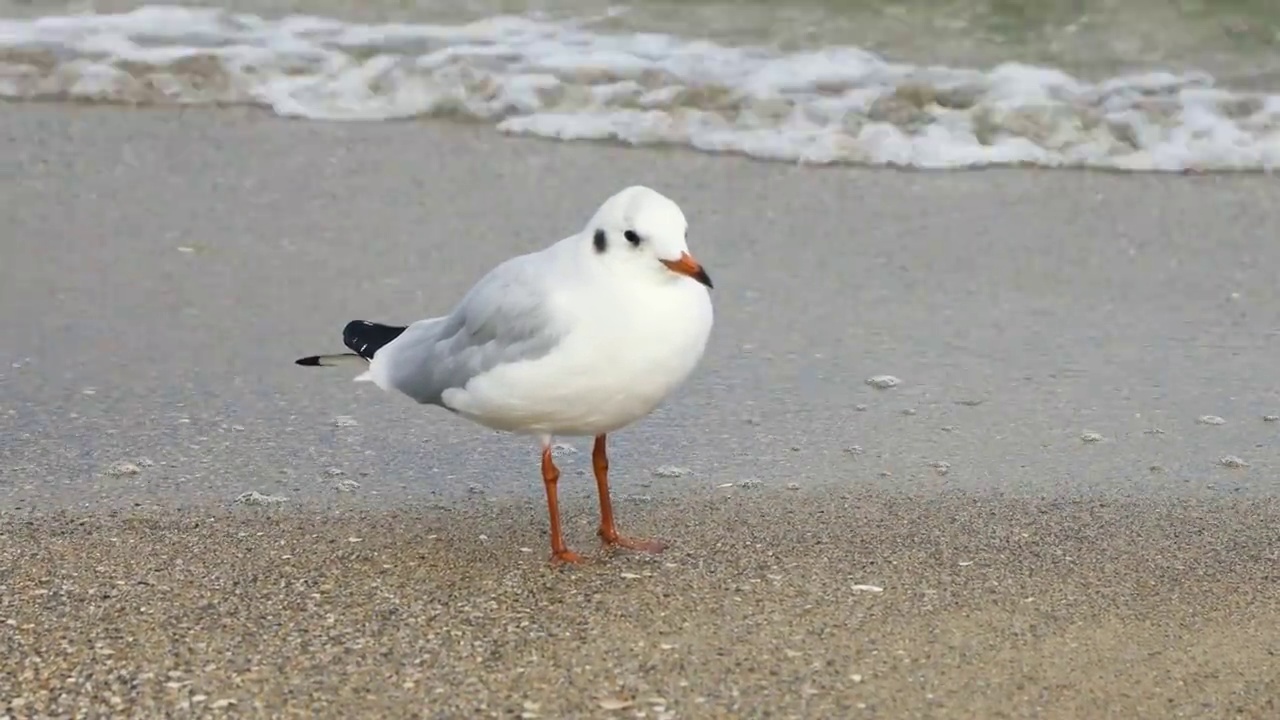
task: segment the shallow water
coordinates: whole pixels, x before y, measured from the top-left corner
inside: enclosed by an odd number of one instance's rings
[[[564,140],[606,140],[636,145],[668,145],[809,164],[861,164],[947,169],[1009,164],[1153,171],[1271,170],[1280,157],[1280,5],[1253,0],[1212,3],[1094,0],[1062,6],[998,0],[943,3],[833,0],[777,4],[754,0],[688,3],[642,2],[619,6],[597,0],[541,2],[299,2],[295,0],[235,1],[213,9],[190,3],[160,6],[126,2],[66,3],[5,1],[1,9],[0,98],[168,105],[250,104],[294,118],[362,121],[451,118],[495,124],[503,132]]]

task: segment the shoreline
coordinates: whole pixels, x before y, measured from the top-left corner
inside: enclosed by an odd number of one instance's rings
[[[291,124],[244,110],[175,114],[0,104],[18,177],[0,196],[13,209],[0,284],[0,658],[0,714],[217,715],[263,717],[596,717],[703,718],[734,717],[1275,717],[1280,690],[1276,528],[1280,526],[1280,423],[1280,391],[1272,381],[1280,336],[1280,247],[1263,231],[1280,224],[1272,181],[1242,176],[1175,177],[1014,171],[942,174],[801,168],[693,153],[526,141],[456,124]],[[350,374],[299,371],[294,358],[339,347],[341,325],[353,318],[408,320],[443,311],[493,263],[577,231],[606,187],[647,183],[678,199],[691,221],[690,244],[716,280],[716,325],[705,359],[689,383],[651,417],[609,438],[619,528],[673,541],[658,558],[618,555],[579,570],[547,568],[546,520],[535,447],[351,382]],[[561,457],[563,515],[570,546],[594,557],[595,498],[583,441]],[[279,508],[230,507],[246,490],[290,498]],[[866,379],[888,373],[903,381],[892,389],[871,388]]]

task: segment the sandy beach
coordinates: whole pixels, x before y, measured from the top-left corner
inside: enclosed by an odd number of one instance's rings
[[[13,104],[0,107],[5,174],[0,303],[0,689],[11,716],[431,717],[1026,717],[1061,718],[1274,717],[1279,696],[1280,428],[1275,362],[1280,345],[1280,249],[1269,233],[1280,221],[1273,177],[1168,176],[1017,170],[944,174],[798,167],[707,155],[506,138],[487,128],[436,123],[302,124],[243,109],[186,111]],[[629,183],[647,183],[678,200],[691,220],[690,243],[716,280],[717,326],[701,370],[660,412],[610,439],[621,524],[674,542],[658,559],[620,555],[560,572],[545,567],[546,529],[535,447],[351,382],[349,373],[297,369],[294,357],[340,349],[341,324],[357,316],[402,322],[442,311],[492,263],[575,232],[604,194]],[[570,439],[561,456],[570,542],[593,554],[594,500],[584,442]],[[246,491],[282,499],[270,508],[236,505]],[[864,382],[883,373],[902,380],[885,391]]]
[[[1031,501],[727,488],[674,501],[621,505],[631,526],[676,541],[662,558],[616,555],[567,571],[546,566],[541,510],[532,503],[497,503],[449,512],[416,508],[327,512],[67,513],[5,522],[0,616],[9,712],[15,717],[65,716],[88,710],[125,716],[358,717],[643,717],[1268,718],[1277,712],[1280,604],[1275,591],[1280,504],[1273,501]],[[593,507],[585,500],[569,504],[571,539],[586,551]]]

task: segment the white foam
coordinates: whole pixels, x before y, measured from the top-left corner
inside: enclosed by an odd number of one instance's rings
[[[859,48],[835,47],[788,53],[761,47],[731,47],[663,34],[602,34],[574,25],[504,15],[458,26],[415,24],[364,25],[305,15],[271,19],[214,9],[148,6],[120,15],[89,14],[0,21],[0,98],[188,105],[237,103],[264,106],[283,116],[327,120],[370,121],[435,116],[493,122],[502,132],[566,140],[609,140],[637,145],[667,144],[774,160],[818,164],[848,163],[942,169],[1014,164],[1152,171],[1272,170],[1280,165],[1280,94],[1245,93],[1216,88],[1208,74],[1156,72],[1089,82],[1055,69],[1010,62],[987,70],[892,63]]]

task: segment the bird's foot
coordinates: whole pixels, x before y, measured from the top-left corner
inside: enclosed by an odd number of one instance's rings
[[[655,554],[663,552],[668,544],[658,539],[632,538],[621,535],[615,531],[609,532],[603,529],[597,532],[605,546],[627,549],[634,551]]]
[[[558,566],[568,564],[581,564],[586,562],[585,558],[573,551],[568,549],[553,552],[550,559],[551,564]]]

